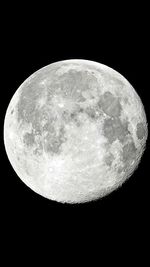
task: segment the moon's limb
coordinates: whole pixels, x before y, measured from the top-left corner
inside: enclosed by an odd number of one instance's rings
[[[123,76],[110,68],[99,63],[83,60],[69,60],[67,61],[57,62],[43,68],[31,75],[20,87],[14,95],[7,109],[4,126],[4,140],[7,154],[14,169],[20,178],[32,189],[43,196],[56,201],[73,203],[89,201],[103,196],[114,190],[126,180],[136,168],[144,151],[147,135],[147,126],[146,117],[143,106],[139,97],[133,88]],[[143,128],[138,128],[142,124]]]

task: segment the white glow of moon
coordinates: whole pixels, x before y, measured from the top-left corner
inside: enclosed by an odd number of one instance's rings
[[[137,167],[144,151],[148,132],[145,111],[139,96],[129,82],[120,74],[114,70],[102,64],[85,60],[67,60],[51,64],[37,71],[26,80],[22,84],[15,93],[12,98],[7,109],[4,124],[4,141],[7,154],[11,164],[15,171],[22,181],[34,191],[49,199],[61,202],[74,203],[86,202],[100,198],[108,194],[124,183],[131,175]]]

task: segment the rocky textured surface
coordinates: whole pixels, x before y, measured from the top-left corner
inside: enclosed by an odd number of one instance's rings
[[[6,149],[12,164],[21,179],[36,192],[48,198],[63,202],[82,202],[97,198],[107,194],[122,184],[123,181],[127,179],[137,166],[143,153],[147,136],[147,129],[146,118],[142,104],[138,96],[132,87],[125,79],[125,78],[113,70],[103,65],[89,61],[75,60],[69,60],[52,64],[36,72],[24,82],[14,95],[11,101],[6,114],[4,136]]]

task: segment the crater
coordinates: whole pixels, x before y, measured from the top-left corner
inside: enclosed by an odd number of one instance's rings
[[[14,109],[11,110],[11,116],[14,112]]]
[[[73,123],[77,126],[79,127],[83,124],[83,120],[82,116],[86,115],[85,114],[84,109],[80,107],[77,107],[76,109],[72,111],[64,110],[62,114],[62,119],[65,124],[68,124],[72,122]]]
[[[100,117],[100,113],[97,109],[96,107],[89,107],[91,106],[87,107],[85,110],[86,115],[87,114],[89,118],[95,121],[96,120]]]
[[[99,111],[97,108],[97,106],[88,106],[84,108],[80,107],[78,107],[73,111],[64,110],[62,113],[62,120],[63,120],[65,124],[67,124],[71,122],[75,123],[77,126],[81,126],[84,122],[84,118],[86,118],[90,120],[90,121],[94,121],[96,122],[101,115],[100,109]]]
[[[67,124],[68,124],[72,122],[76,124],[77,124],[78,120],[78,117],[79,111],[76,110],[72,111],[64,110],[62,114],[62,119],[66,125]]]

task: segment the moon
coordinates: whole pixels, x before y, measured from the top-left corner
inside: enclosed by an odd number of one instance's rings
[[[4,122],[4,139],[5,149],[9,160],[13,168],[22,181],[35,192],[48,199],[64,203],[82,203],[102,198],[118,188],[130,177],[138,166],[146,146],[146,142],[148,134],[147,120],[143,105],[140,98],[132,86],[121,74],[109,67],[100,63],[87,60],[77,60],[73,59],[56,62],[42,68],[34,73],[22,83],[12,97],[7,109]]]

